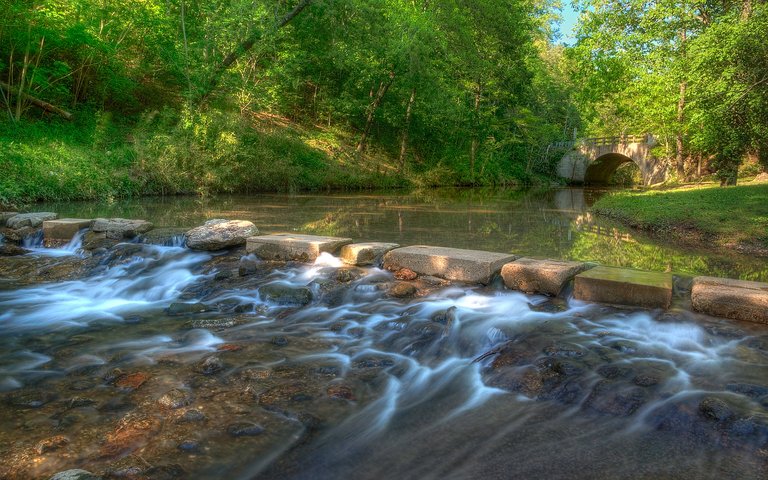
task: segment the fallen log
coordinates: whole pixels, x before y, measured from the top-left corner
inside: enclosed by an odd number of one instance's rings
[[[68,120],[73,118],[72,114],[56,106],[25,93],[21,92],[15,87],[4,82],[0,81],[0,88],[5,90],[14,95],[21,95],[22,98],[29,101],[34,105],[45,110],[59,115]]]

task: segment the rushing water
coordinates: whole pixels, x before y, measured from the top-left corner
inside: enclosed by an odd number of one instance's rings
[[[681,296],[668,312],[619,309],[511,292],[496,284],[485,287],[415,281],[418,295],[403,299],[392,296],[393,275],[377,268],[350,268],[326,253],[313,265],[262,262],[238,249],[225,254],[188,251],[168,229],[166,241],[155,244],[128,243],[93,252],[78,251],[78,239],[58,250],[43,249],[32,242],[30,255],[0,259],[0,439],[0,478],[45,478],[63,469],[82,468],[113,478],[278,478],[282,479],[391,478],[717,478],[764,479],[768,474],[768,331],[765,327],[711,318],[689,312]],[[570,214],[539,206],[517,214],[500,208],[521,201],[516,197],[466,209],[402,198],[354,197],[369,208],[366,214],[325,216],[329,200],[312,197],[272,197],[260,206],[197,205],[185,216],[168,205],[146,215],[128,215],[129,204],[108,212],[150,219],[163,227],[190,226],[214,217],[253,218],[268,232],[320,223],[327,232],[367,239],[403,222],[382,239],[516,251],[525,247],[542,256],[567,251],[585,231],[567,223]],[[516,240],[517,226],[534,212],[549,219],[547,241]],[[493,248],[494,236],[481,234],[477,223],[493,222],[508,229],[506,246]],[[83,204],[62,214],[88,216]],[[315,213],[301,212],[294,206],[301,200]]]

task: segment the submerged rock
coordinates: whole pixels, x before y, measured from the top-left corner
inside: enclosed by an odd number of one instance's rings
[[[184,303],[179,302],[171,304],[166,310],[167,315],[180,315],[200,313],[211,311],[212,309],[211,307],[203,303]]]
[[[232,247],[245,245],[247,237],[258,235],[258,230],[252,222],[239,220],[234,220],[230,221],[222,219],[207,220],[204,225],[185,232],[186,244],[190,249],[211,251],[220,250]]]
[[[261,434],[264,432],[264,428],[260,425],[254,423],[244,422],[239,422],[230,425],[227,427],[227,431],[231,436],[236,437],[241,437],[256,436]]]
[[[405,282],[398,282],[391,287],[387,290],[387,294],[391,297],[398,298],[408,298],[413,296],[417,293],[417,288],[413,284]]]
[[[60,472],[59,472],[52,476],[49,480],[101,480],[102,477],[97,476],[85,470],[79,469],[72,469]]]
[[[195,367],[195,372],[205,375],[213,375],[219,372],[224,369],[224,364],[222,360],[216,355],[211,356],[207,357],[198,363]]]
[[[58,435],[39,441],[35,448],[36,452],[41,455],[46,453],[52,451],[56,450],[69,444],[70,440],[66,437],[61,435]]]
[[[20,247],[12,244],[0,244],[0,256],[16,256],[23,255],[29,253],[29,250]]]
[[[306,305],[310,303],[313,297],[312,292],[308,287],[297,287],[280,283],[273,283],[262,286],[259,290],[262,300],[282,305]]]
[[[174,388],[161,396],[156,402],[162,407],[170,409],[177,409],[188,405],[192,403],[193,398],[190,393],[177,388]]]

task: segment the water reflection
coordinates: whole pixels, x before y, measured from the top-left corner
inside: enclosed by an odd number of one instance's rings
[[[234,218],[251,220],[265,233],[288,231],[352,237],[356,240],[397,242],[404,245],[427,244],[514,253],[529,256],[594,261],[612,265],[682,273],[691,275],[704,274],[768,281],[768,261],[721,250],[682,247],[629,229],[609,220],[590,215],[587,208],[606,190],[571,188],[559,189],[443,189],[402,192],[236,196],[224,196],[212,198],[180,197],[123,200],[108,204],[85,202],[40,205],[35,209],[56,211],[65,216],[84,218],[103,216],[142,218],[153,221],[160,232],[177,231],[196,226],[211,218]]]

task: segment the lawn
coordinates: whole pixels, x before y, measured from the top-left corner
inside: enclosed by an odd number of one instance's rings
[[[627,225],[685,241],[712,242],[724,247],[736,247],[768,252],[768,184],[748,184],[734,187],[711,186],[668,190],[655,190],[643,192],[618,192],[601,198],[592,207],[595,213],[615,218]]]

